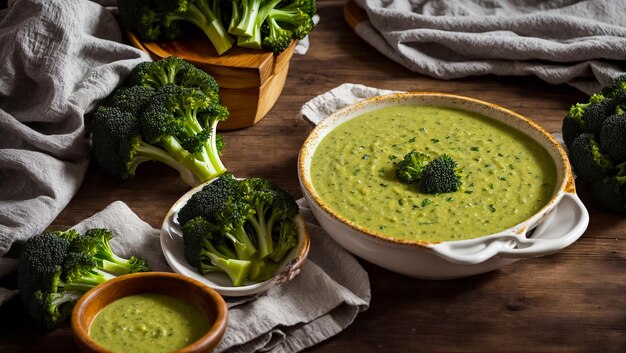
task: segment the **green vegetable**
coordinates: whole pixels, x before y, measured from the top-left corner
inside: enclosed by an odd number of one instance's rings
[[[228,119],[228,110],[219,103],[218,88],[217,84],[211,76],[178,58],[170,57],[157,62],[148,62],[137,65],[131,74],[129,81],[133,86],[119,89],[113,92],[103,106],[98,107],[94,116],[92,137],[94,154],[99,165],[106,172],[122,180],[133,177],[138,165],[146,161],[158,161],[176,169],[187,184],[192,185],[215,178],[227,170],[219,157],[224,146],[222,138],[216,132],[218,122]]]
[[[53,328],[65,321],[70,314],[73,306],[80,296],[90,289],[118,275],[149,270],[148,265],[145,260],[135,257],[124,259],[111,252],[108,242],[113,235],[107,229],[93,229],[82,235],[74,230],[50,232],[37,235],[26,241],[18,263],[18,286],[24,305],[29,313],[37,323],[47,328]]]
[[[602,205],[612,211],[626,213],[624,207],[624,173],[626,158],[626,95],[626,74],[614,79],[599,92],[591,96],[588,103],[578,103],[571,108],[570,112],[563,122],[563,134],[572,166],[574,171],[581,181],[591,183],[593,196]]]
[[[234,41],[228,34],[220,18],[215,12],[218,0],[118,0],[117,4],[120,14],[120,19],[123,25],[144,40],[155,41],[161,39],[174,39],[183,35],[184,25],[189,23],[201,30],[209,39],[220,56],[231,48]]]
[[[592,192],[596,200],[600,202],[606,208],[614,212],[626,214],[626,162],[617,166],[617,174],[608,176],[600,180],[596,180],[592,185]]]
[[[411,151],[404,156],[403,160],[397,163],[396,168],[395,174],[398,179],[403,182],[408,184],[417,182],[421,179],[423,170],[429,162],[430,158],[427,154],[415,151]]]
[[[425,167],[421,177],[420,187],[422,192],[432,194],[454,192],[458,191],[461,185],[461,179],[459,174],[456,170],[457,164],[452,158],[446,155],[444,155],[436,158]]]
[[[456,169],[457,165],[455,161],[447,155],[443,155],[432,160],[427,154],[415,151],[411,151],[404,156],[403,160],[397,163],[395,174],[397,179],[406,184],[416,184],[420,192],[428,194],[433,194],[454,192],[459,190],[461,183],[460,175]]]
[[[233,0],[229,1],[211,0],[118,0],[121,23],[143,40],[153,41],[163,39],[174,39],[185,35],[185,25],[190,24],[204,32],[220,55],[228,51],[236,40],[238,46],[255,49],[266,49],[278,54],[287,48],[293,39],[303,39],[314,27],[312,18],[316,13],[315,0]]]
[[[201,274],[218,271],[226,273],[235,286],[241,286],[247,280],[258,282],[272,277],[277,268],[278,264],[297,243],[297,230],[294,220],[298,212],[298,207],[291,195],[264,179],[252,178],[241,180],[234,179],[231,174],[224,174],[192,196],[179,212],[177,218],[178,223],[182,225],[185,255],[190,264],[196,267]]]

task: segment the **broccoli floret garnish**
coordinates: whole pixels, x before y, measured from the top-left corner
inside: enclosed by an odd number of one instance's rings
[[[395,174],[397,178],[401,181],[405,183],[415,183],[420,181],[424,169],[430,160],[430,156],[426,154],[419,152],[415,151],[411,151],[403,157],[403,160],[399,162],[396,166],[396,170]]]
[[[461,185],[461,179],[459,174],[456,169],[457,164],[453,159],[446,155],[437,157],[424,168],[420,184],[420,188],[422,192],[430,194],[446,193],[458,191]]]
[[[93,131],[93,150],[98,163],[103,170],[122,180],[133,177],[138,165],[146,161],[159,161],[177,170],[184,182],[192,186],[219,176],[226,170],[220,158],[224,145],[223,139],[217,132],[218,123],[227,119],[229,115],[228,109],[219,103],[218,87],[213,77],[177,57],[170,57],[157,62],[147,62],[137,65],[131,74],[130,82],[133,86],[114,91],[103,106],[98,107],[94,116]]]
[[[433,194],[454,192],[458,191],[461,185],[461,178],[457,170],[457,164],[451,157],[444,155],[438,157],[431,160],[427,154],[415,151],[411,151],[404,156],[403,160],[397,163],[395,173],[397,179],[406,184],[415,184],[420,192],[428,194]]]
[[[175,39],[183,33],[181,22],[189,23],[200,29],[210,40],[219,56],[232,47],[233,40],[226,31],[219,16],[215,14],[213,5],[218,0],[155,0],[119,0],[118,5],[121,21],[123,25],[144,40],[153,41],[161,39]]]
[[[614,164],[606,154],[602,151],[593,134],[584,133],[573,140],[570,149],[570,161],[576,173],[581,180],[589,182],[602,179],[607,175],[608,171],[614,168]]]
[[[622,75],[618,77],[611,80],[607,85],[607,86],[602,89],[601,93],[605,96],[611,98],[619,94],[622,92],[626,91],[626,75]]]
[[[267,180],[256,178],[238,180],[229,175],[225,174],[192,196],[180,210],[176,220],[182,225],[185,255],[190,264],[197,267],[199,273],[224,272],[231,278],[233,285],[238,286],[245,280],[256,282],[262,281],[272,277],[278,267],[279,263],[297,243],[297,231],[294,220],[298,212],[298,207],[292,196]]]
[[[34,236],[26,242],[18,264],[18,286],[22,300],[27,310],[37,323],[47,328],[54,328],[66,320],[70,314],[74,304],[86,291],[112,278],[116,277],[116,273],[105,267],[105,262],[114,261],[113,269],[126,273],[137,271],[148,271],[149,269],[145,260],[133,257],[128,260],[119,257],[111,252],[106,255],[107,260],[103,261],[98,255],[100,251],[94,250],[89,240],[94,234],[111,233],[107,230],[101,229],[95,229],[86,232],[90,235],[82,235],[74,230],[49,232]],[[110,251],[108,243],[110,236],[106,235],[106,244],[100,245]]]

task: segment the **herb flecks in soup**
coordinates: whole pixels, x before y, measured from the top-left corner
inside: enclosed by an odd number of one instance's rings
[[[89,331],[89,335],[100,345],[114,352],[154,353],[163,352],[171,352],[187,346],[202,337],[211,328],[208,320],[196,308],[173,297],[159,294],[138,294],[118,299],[105,307],[96,315]]]
[[[473,238],[502,231],[524,221],[537,212],[549,201],[555,191],[556,167],[547,151],[528,136],[504,124],[475,113],[451,108],[422,106],[392,106],[367,113],[338,125],[321,141],[312,158],[311,177],[314,189],[330,208],[355,224],[377,234],[401,239],[433,242]],[[395,175],[395,164],[402,160],[403,156],[413,150],[423,152],[435,157],[446,154],[456,160],[462,179],[461,189],[455,193],[427,194],[419,193],[417,187],[399,182]]]

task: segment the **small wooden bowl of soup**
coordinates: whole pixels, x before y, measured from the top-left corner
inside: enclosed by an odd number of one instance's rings
[[[81,297],[73,310],[71,324],[76,341],[84,352],[132,352],[136,353],[147,352],[151,353],[166,352],[210,352],[218,345],[225,331],[227,318],[227,307],[222,297],[214,290],[193,279],[178,274],[162,272],[148,272],[125,275],[106,282],[92,289]]]
[[[337,243],[362,258],[390,270],[413,277],[433,279],[450,279],[487,272],[526,257],[552,254],[570,245],[581,236],[588,224],[588,212],[576,194],[571,168],[566,154],[554,137],[530,119],[500,106],[468,97],[439,93],[414,92],[385,95],[363,101],[335,112],[318,124],[303,144],[298,159],[298,175],[303,194],[318,222]],[[401,183],[395,175],[396,163],[413,150],[435,157],[449,156],[457,162],[462,186],[455,193],[424,194],[417,185]]]

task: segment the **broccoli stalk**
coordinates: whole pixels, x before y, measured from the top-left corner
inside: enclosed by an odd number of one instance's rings
[[[295,247],[297,243],[297,236],[298,232],[295,224],[290,218],[289,220],[285,220],[278,224],[278,231],[274,238],[275,244],[274,251],[270,254],[269,258],[278,263],[282,258],[284,258],[288,251]]]
[[[127,259],[119,256],[112,251],[110,247],[110,241],[113,237],[112,233],[110,230],[103,228],[94,228],[87,231],[84,236],[86,238],[94,245],[90,250],[95,260],[98,261],[98,267],[107,272],[117,275],[121,275],[131,273],[148,271],[149,268],[147,262],[143,259],[133,256]]]
[[[231,253],[225,253],[224,248],[220,249],[223,251],[218,250],[209,240],[205,239],[201,242],[201,250],[199,254],[200,264],[199,270],[201,274],[204,274],[216,271],[216,268],[226,273],[233,283],[234,286],[241,286],[247,278],[250,271],[251,262],[247,260],[241,260],[237,259],[235,254]],[[207,266],[206,261],[208,260],[211,265]]]

